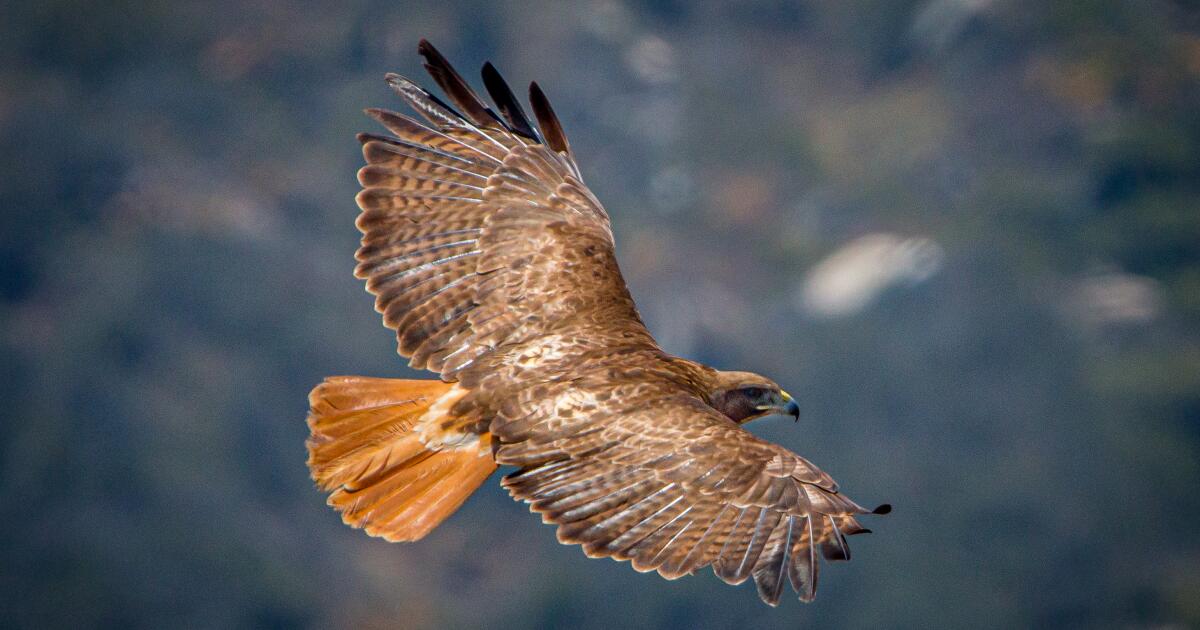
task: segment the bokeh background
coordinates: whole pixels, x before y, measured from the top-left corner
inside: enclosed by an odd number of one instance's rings
[[[3,2],[0,26],[0,626],[17,628],[828,627],[1200,627],[1200,6],[1163,0],[861,0],[841,2],[438,1],[54,2]],[[770,374],[802,400],[802,421],[766,420],[753,430],[813,459],[865,505],[890,500],[897,510],[853,542],[855,561],[825,566],[816,603],[763,607],[751,587],[727,588],[708,572],[671,583],[557,544],[553,532],[492,482],[424,542],[390,545],[343,526],[308,480],[304,463],[306,391],[327,374],[409,376],[353,270],[357,131],[374,130],[361,108],[400,105],[381,79],[386,71],[422,76],[415,43],[427,36],[468,74],[489,58],[518,86],[538,79],[562,116],[588,182],[612,213],[622,267],[651,329],[669,351],[716,365]]]

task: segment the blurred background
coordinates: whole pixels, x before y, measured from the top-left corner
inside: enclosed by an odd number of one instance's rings
[[[756,627],[1200,627],[1200,5],[1162,0],[862,0],[838,2],[441,2],[256,0],[222,8],[203,2],[6,2],[0,9],[0,547],[0,626],[19,628]],[[896,511],[853,540],[854,562],[825,566],[816,603],[762,606],[751,587],[728,588],[708,572],[671,583],[557,544],[553,532],[492,482],[423,542],[391,545],[344,526],[309,481],[304,463],[306,392],[326,374],[411,377],[353,271],[357,131],[376,130],[361,108],[401,105],[381,79],[387,70],[424,78],[415,46],[429,37],[469,77],[490,58],[516,87],[538,79],[563,119],[587,180],[612,215],[623,269],[648,324],[667,350],[716,365],[768,373],[802,400],[802,420],[765,420],[753,430],[813,459],[861,503],[893,502]]]

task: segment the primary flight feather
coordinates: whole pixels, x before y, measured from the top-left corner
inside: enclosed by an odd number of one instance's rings
[[[617,265],[608,215],[583,182],[562,126],[541,89],[531,84],[529,97],[537,127],[494,67],[486,63],[482,80],[496,108],[486,104],[433,46],[422,39],[418,50],[450,104],[402,76],[387,75],[388,83],[424,121],[386,110],[367,110],[391,135],[359,134],[367,164],[359,172],[362,243],[356,268],[411,366],[439,373],[441,380],[408,380],[355,377],[330,377],[310,393],[308,464],[314,478],[347,523],[392,541],[419,540],[447,517],[501,464],[518,468],[501,483],[557,529],[560,542],[580,545],[590,557],[612,557],[671,579],[711,566],[718,577],[734,585],[752,578],[763,601],[775,606],[788,582],[805,602],[815,597],[820,555],[830,560],[850,559],[846,536],[866,532],[855,516],[889,509],[866,510],[843,495],[830,477],[805,459],[746,431],[740,424],[769,414],[798,414],[797,403],[772,380],[752,373],[720,371],[661,351],[641,320]]]

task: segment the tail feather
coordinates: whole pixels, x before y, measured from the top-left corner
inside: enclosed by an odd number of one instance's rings
[[[343,522],[394,542],[419,540],[455,511],[495,469],[488,433],[473,439],[444,440],[445,415],[462,392],[453,385],[433,380],[406,380],[359,377],[331,377],[310,392],[308,463],[313,478],[322,490],[331,491],[328,503],[342,514]]]

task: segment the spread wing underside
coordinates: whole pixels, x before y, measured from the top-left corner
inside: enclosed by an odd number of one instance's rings
[[[536,83],[531,89],[531,100],[540,128],[538,132],[494,67],[485,66],[484,81],[500,113],[486,105],[437,51],[425,41],[420,48],[430,71],[457,108],[453,108],[406,78],[389,74],[388,83],[426,122],[385,110],[368,110],[392,135],[360,134],[367,165],[358,172],[363,189],[356,198],[363,212],[356,223],[363,234],[356,274],[365,279],[387,326],[396,330],[400,354],[411,358],[412,367],[429,369],[452,381],[502,344],[515,344],[570,325],[576,334],[617,335],[653,344],[641,323],[616,262],[607,213],[583,183],[557,119]]]
[[[492,424],[500,443],[496,461],[521,468],[503,483],[513,496],[526,502],[549,523],[557,524],[560,542],[581,544],[588,556],[630,560],[637,571],[657,571],[669,580],[711,565],[719,578],[734,585],[753,577],[763,601],[775,605],[788,581],[804,602],[815,597],[819,554],[830,560],[849,560],[850,552],[844,537],[866,531],[854,516],[870,512],[839,493],[835,481],[808,461],[776,445],[760,440],[706,405],[668,385],[648,390],[642,385],[613,383],[574,393],[565,396],[579,403],[528,409],[520,419]]]

